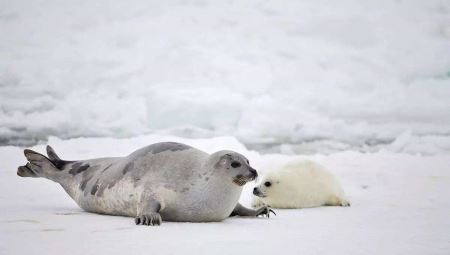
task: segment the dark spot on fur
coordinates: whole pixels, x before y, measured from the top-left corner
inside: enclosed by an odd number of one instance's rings
[[[184,188],[180,191],[183,193],[188,191],[190,189],[187,187]]]
[[[112,166],[112,164],[109,164],[106,168],[101,171],[104,172]]]
[[[87,184],[92,178],[94,176],[95,172],[95,171],[97,167],[93,167],[88,170],[89,171],[84,171],[82,174],[82,179],[80,183],[80,189],[83,191],[85,191]]]
[[[98,196],[103,196],[103,194],[106,189],[110,189],[111,188],[115,185],[117,181],[112,181],[112,182],[105,184],[107,183],[104,183],[100,184],[97,192],[95,195]]]
[[[82,191],[84,191],[85,188],[88,181],[89,180],[82,180],[79,186]]]
[[[108,184],[105,188],[109,189],[115,186],[115,184],[120,180],[116,180],[114,181],[113,181],[109,183]]]
[[[208,181],[209,179],[209,177],[205,177],[205,181]]]
[[[166,151],[173,151],[171,152],[177,151],[181,151],[190,149],[193,148],[184,144],[173,142],[163,142],[161,143],[157,143],[149,146],[149,149],[151,149],[152,154],[157,154]]]
[[[99,180],[97,180],[93,186],[91,190],[91,195],[95,195],[95,194],[97,191],[99,187]]]
[[[134,163],[133,162],[129,162],[129,164],[128,162],[122,172],[124,176],[127,172],[128,172],[134,167]]]
[[[84,176],[80,184],[80,188],[83,192],[84,191],[87,185],[87,184],[92,177],[93,176],[88,176],[85,178]]]
[[[102,196],[103,196],[104,190],[110,187],[108,186],[111,184],[107,184],[103,183],[98,186],[98,191],[94,194],[99,197]],[[93,188],[94,190],[94,187]]]
[[[87,170],[89,168],[89,164],[84,164],[80,162],[79,162],[72,164],[70,171],[69,169],[69,173],[75,176],[76,175]]]
[[[104,190],[105,190],[107,186],[105,185],[101,185],[98,187],[98,191],[94,194],[99,197],[103,196]]]

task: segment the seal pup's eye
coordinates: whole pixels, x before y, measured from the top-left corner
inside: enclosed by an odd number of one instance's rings
[[[233,168],[237,168],[241,166],[241,163],[240,163],[236,161],[234,162],[232,162],[231,165]]]
[[[269,187],[272,185],[271,182],[268,181],[264,183],[264,186]]]

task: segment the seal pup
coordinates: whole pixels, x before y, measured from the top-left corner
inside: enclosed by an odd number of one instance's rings
[[[184,144],[172,142],[163,142],[150,145],[140,149],[125,157],[98,158],[94,159],[70,161],[62,160],[51,147],[47,146],[47,157],[39,153],[28,149],[23,150],[28,163],[18,168],[17,174],[22,177],[42,177],[59,183],[74,201],[83,209],[89,212],[104,214],[135,217],[135,223],[145,225],[160,225],[162,221],[204,222],[221,221],[230,216],[236,215],[243,216],[268,216],[273,211],[266,206],[255,210],[246,208],[238,203],[243,185],[257,177],[257,171],[250,166],[247,158],[240,154],[232,151],[220,151],[210,155],[204,152]]]
[[[336,178],[322,166],[315,162],[308,160],[296,161],[291,162],[279,169],[270,171],[261,179],[253,190],[254,198],[251,206],[255,207],[266,205],[275,208],[297,208],[316,207],[325,205],[334,206],[351,206],[346,198],[343,191]]]

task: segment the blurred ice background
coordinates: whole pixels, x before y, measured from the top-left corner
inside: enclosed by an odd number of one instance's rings
[[[437,154],[450,152],[450,2],[445,0],[416,0],[276,1],[187,1],[183,0],[173,1],[50,1],[0,0],[0,145],[27,146],[46,141],[50,135],[64,139],[75,137],[131,137],[144,134],[158,134],[197,138],[205,138],[225,135],[234,136],[249,148],[265,152],[298,153],[327,153],[342,150],[376,151],[380,149],[408,153]]]

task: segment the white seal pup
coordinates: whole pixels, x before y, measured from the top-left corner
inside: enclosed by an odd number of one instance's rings
[[[232,215],[249,216],[268,216],[271,211],[268,207],[264,206],[256,210],[243,207],[238,202],[243,186],[247,182],[253,180],[257,177],[257,172],[249,165],[249,161],[242,155],[232,151],[220,151],[211,155],[187,145],[173,142],[164,142],[151,145],[138,150],[125,157],[103,158],[86,160],[70,161],[61,160],[50,146],[46,146],[48,157],[34,151],[26,149],[24,153],[28,161],[27,165],[18,167],[17,174],[22,177],[43,177],[59,183],[76,203],[86,211],[103,214],[127,216],[135,217],[135,224],[152,225],[160,225],[162,220],[169,221],[203,222],[220,221]]]
[[[344,193],[336,178],[322,166],[312,161],[306,160],[290,162],[280,169],[274,171],[270,171],[257,183],[259,183],[253,190],[254,198],[251,206],[255,207],[265,205],[275,208],[299,208],[316,207],[325,205],[336,206],[349,206],[350,204],[345,197]]]

